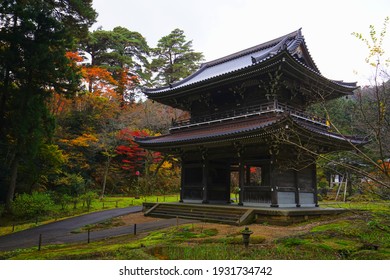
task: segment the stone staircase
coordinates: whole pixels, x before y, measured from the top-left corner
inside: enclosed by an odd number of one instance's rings
[[[164,218],[174,218],[176,217],[184,219],[200,220],[202,221],[235,225],[237,226],[251,223],[254,219],[254,210],[246,208],[231,206],[206,205],[204,204],[190,204],[168,203],[158,203],[154,204],[144,205],[145,212],[144,215],[148,216]]]

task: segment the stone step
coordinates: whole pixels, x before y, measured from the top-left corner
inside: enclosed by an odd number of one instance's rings
[[[252,212],[249,210],[244,208],[242,209],[236,208],[201,205],[192,205],[170,204],[158,203],[145,212],[145,216],[161,217],[166,218],[171,217],[175,217],[187,219],[200,220],[204,221],[238,225],[244,224],[252,218]]]

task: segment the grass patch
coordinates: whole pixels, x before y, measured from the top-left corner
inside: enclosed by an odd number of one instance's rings
[[[216,243],[229,244],[242,245],[243,243],[243,239],[241,235],[240,233],[240,235],[228,236],[222,238],[214,239],[208,239],[204,240],[204,243]],[[265,237],[258,235],[252,235],[250,238],[250,244],[261,244],[265,242]]]
[[[346,229],[350,225],[350,221],[342,220],[343,221],[334,222],[318,226],[312,228],[311,231],[311,232],[315,232],[334,231],[338,231]]]
[[[145,202],[174,202],[178,201],[178,195],[174,194],[175,195],[155,196],[144,196],[137,199],[133,197],[113,197],[107,196],[101,200],[93,200],[89,209],[86,206],[81,200],[75,204],[72,203],[63,209],[60,205],[54,205],[50,215],[36,217],[30,220],[17,220],[10,216],[0,217],[0,236],[23,230],[40,225],[71,217],[103,210],[133,206],[140,206]],[[81,229],[80,232],[81,232],[87,229]]]
[[[97,231],[106,229],[113,228],[125,225],[125,223],[119,218],[121,217],[115,217],[117,218],[108,219],[104,221],[94,224],[90,224],[83,227],[79,229],[73,230],[72,233],[81,233],[89,231],[87,230],[93,231]]]
[[[288,247],[292,247],[304,245],[308,243],[308,241],[304,239],[292,237],[290,238],[283,239],[279,242],[284,245],[282,246]]]
[[[380,212],[386,212],[390,211],[390,203],[385,201],[377,202],[341,202],[329,201],[325,201],[320,203],[320,207],[325,208],[341,208],[350,210],[355,211],[361,211]]]
[[[390,259],[390,224],[389,213],[376,209],[376,211],[370,212],[365,211],[345,219],[313,227],[311,231],[295,240],[298,244],[282,242],[283,246],[291,247],[295,249],[299,247],[304,250],[314,251],[318,250],[327,252],[333,255],[337,259]]]
[[[390,211],[377,209],[373,211],[366,211],[360,210],[349,215],[338,216],[336,220],[315,221],[319,224],[297,236],[292,236],[271,242],[255,232],[251,237],[251,241],[248,249],[245,249],[242,243],[242,237],[237,227],[237,232],[221,235],[216,228],[206,228],[201,224],[186,225],[152,232],[148,234],[122,236],[88,244],[77,244],[44,246],[40,252],[35,248],[5,252],[0,252],[0,259],[76,259],[129,260],[138,259],[151,260],[156,259],[219,260],[252,260],[256,259],[303,260],[330,260],[345,259],[390,260]],[[116,221],[108,221],[101,226],[110,226]]]

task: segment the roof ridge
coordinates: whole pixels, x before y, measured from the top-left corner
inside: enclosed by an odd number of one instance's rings
[[[237,52],[217,59],[206,62],[201,64],[199,69],[190,75],[183,79],[173,84],[172,84],[158,88],[158,90],[164,90],[170,88],[174,86],[179,86],[184,83],[190,80],[201,73],[209,67],[212,67],[216,65],[221,64],[226,62],[249,54],[255,52],[279,45],[282,41],[283,42],[287,41],[287,39],[298,36],[302,36],[301,32],[301,28],[285,35],[257,45]]]
[[[281,41],[285,40],[291,37],[299,36],[301,33],[301,28],[295,31],[294,31],[287,34],[271,40],[251,47],[220,58],[215,59],[204,63],[201,65],[201,69],[203,67],[209,67],[213,66],[232,60],[249,54],[258,51],[269,48],[270,47],[278,45]]]

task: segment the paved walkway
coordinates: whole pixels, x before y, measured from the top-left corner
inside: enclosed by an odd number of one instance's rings
[[[75,217],[25,230],[0,237],[0,251],[5,251],[36,246],[38,245],[39,235],[42,234],[42,246],[53,244],[73,243],[82,242],[87,242],[87,232],[75,234],[70,232],[86,225],[100,222],[112,218],[132,213],[141,212],[142,208],[141,206],[133,206],[135,207],[119,208],[96,212]],[[133,234],[134,230],[134,225],[130,225],[98,231],[92,231],[90,234],[90,240],[93,241],[116,236],[128,234]],[[166,219],[158,221],[137,224],[137,233],[150,231],[160,229],[171,226],[176,225],[176,219]],[[190,220],[179,219],[180,224],[188,223]]]

